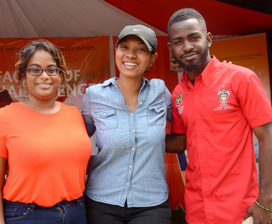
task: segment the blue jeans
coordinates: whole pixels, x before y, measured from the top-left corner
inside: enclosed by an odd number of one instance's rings
[[[28,224],[87,224],[85,204],[84,196],[80,198],[72,201],[62,201],[51,207],[43,207],[36,204],[29,204],[17,202],[11,202],[3,199],[4,209],[5,224],[17,224],[21,223]]]

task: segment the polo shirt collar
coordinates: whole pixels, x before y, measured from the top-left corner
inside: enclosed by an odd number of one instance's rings
[[[202,77],[202,81],[205,86],[208,87],[211,85],[212,80],[214,76],[217,72],[220,65],[220,61],[214,56],[211,56],[212,59],[208,64],[202,73],[199,77],[201,76]],[[184,69],[182,76],[181,81],[187,85],[188,86],[189,86],[190,80],[189,80],[186,72]]]

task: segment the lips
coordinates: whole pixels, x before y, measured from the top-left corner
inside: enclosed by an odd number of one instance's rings
[[[137,63],[131,62],[123,62],[123,66],[124,64],[125,68],[132,69],[137,67],[139,65]]]
[[[181,56],[181,58],[185,59],[186,60],[191,60],[195,58],[196,58],[197,54],[197,52],[192,52],[190,53],[186,53]]]

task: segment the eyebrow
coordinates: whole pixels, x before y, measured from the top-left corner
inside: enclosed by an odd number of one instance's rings
[[[190,34],[187,36],[189,37],[196,35],[201,33],[199,32],[195,32]],[[176,37],[172,39],[172,41],[178,39],[185,39],[182,37]]]
[[[30,64],[30,68],[32,66],[42,67],[38,64]],[[58,65],[54,64],[51,64],[46,67],[56,67]]]

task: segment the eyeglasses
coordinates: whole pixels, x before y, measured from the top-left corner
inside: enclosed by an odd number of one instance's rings
[[[57,67],[53,67],[42,69],[43,68],[33,67],[28,67],[30,68],[26,68],[25,71],[27,71],[30,75],[34,76],[38,76],[42,74],[44,70],[47,74],[47,75],[51,76],[55,76],[59,74],[61,70],[61,69]]]

